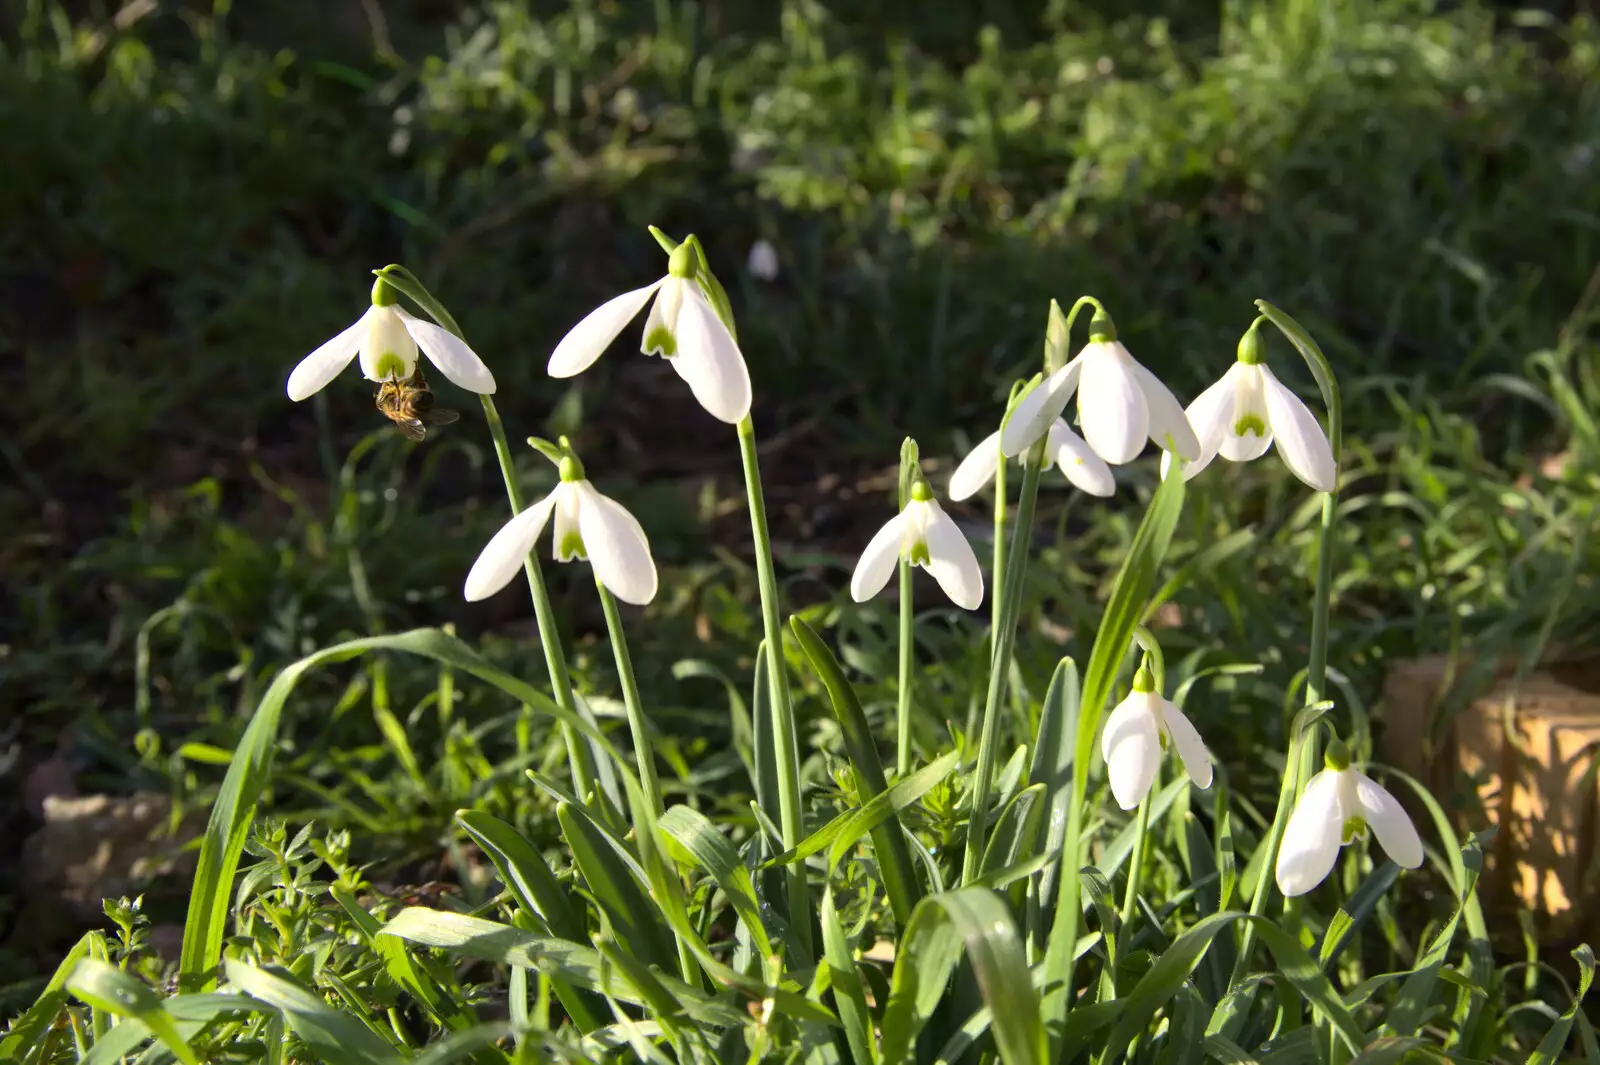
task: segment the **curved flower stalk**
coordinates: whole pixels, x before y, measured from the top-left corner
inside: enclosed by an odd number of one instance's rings
[[[1151,671],[1142,665],[1134,677],[1132,692],[1109,714],[1102,734],[1101,747],[1114,797],[1123,810],[1133,809],[1145,799],[1158,773],[1163,747],[1170,741],[1191,781],[1201,789],[1209,788],[1213,780],[1213,764],[1211,756],[1198,732],[1182,711],[1156,691]]]
[[[851,595],[856,602],[863,602],[878,594],[885,586],[901,558],[928,571],[953,603],[966,610],[976,609],[983,600],[983,575],[969,542],[934,497],[931,487],[920,477],[912,484],[909,501],[899,514],[889,520],[870,541],[857,564],[851,580]]]
[[[378,382],[409,379],[416,370],[419,350],[453,383],[466,390],[485,395],[497,391],[493,375],[475,352],[460,338],[438,325],[418,318],[398,305],[399,293],[382,276],[373,284],[370,307],[358,320],[304,358],[292,372],[286,385],[289,398],[298,403],[326,387],[359,353],[361,370],[367,379]]]
[[[1045,452],[1046,461],[1057,466],[1070,483],[1084,492],[1101,497],[1109,497],[1115,493],[1115,478],[1106,462],[1088,446],[1086,442],[1069,428],[1063,419],[1055,418],[1048,430]],[[958,502],[969,498],[995,479],[1002,459],[1000,430],[996,430],[971,450],[954,471],[949,484],[949,498]]]
[[[1333,491],[1337,477],[1336,461],[1328,438],[1310,409],[1276,378],[1263,359],[1263,345],[1257,328],[1265,318],[1258,318],[1239,341],[1236,362],[1221,379],[1201,393],[1185,411],[1200,445],[1200,457],[1182,466],[1185,479],[1194,477],[1218,455],[1231,462],[1251,461],[1261,456],[1276,442],[1279,454],[1288,468],[1312,489],[1323,492]],[[1170,453],[1162,458],[1162,476],[1169,474],[1172,462]]]
[[[520,569],[545,527],[554,516],[554,556],[560,563],[586,557],[598,581],[618,598],[635,605],[647,605],[655,596],[658,584],[657,572],[643,528],[628,510],[593,487],[586,477],[584,469],[563,438],[559,463],[560,483],[551,493],[508,521],[483,549],[466,578],[464,590],[466,601],[479,601],[502,589]]]
[[[1018,455],[1047,433],[1075,393],[1078,398],[1079,423],[1088,446],[1106,462],[1117,466],[1132,461],[1142,451],[1146,439],[1192,462],[1200,456],[1200,445],[1180,404],[1168,388],[1132,356],[1116,338],[1114,322],[1098,304],[1090,325],[1090,341],[1074,359],[1048,375],[1038,387],[1021,399],[1001,435],[1001,449],[1006,458]]]
[[[735,338],[717,312],[697,278],[696,246],[686,240],[671,252],[667,277],[609,300],[583,318],[558,344],[548,363],[548,374],[559,379],[575,376],[591,366],[647,303],[651,304],[641,345],[642,353],[663,356],[690,387],[696,399],[709,414],[731,425],[739,422],[751,411],[752,391],[747,366]]]
[[[1419,868],[1424,856],[1421,840],[1408,815],[1393,795],[1366,775],[1350,766],[1349,752],[1341,741],[1330,743],[1325,755],[1325,768],[1307,783],[1290,817],[1275,868],[1277,885],[1285,897],[1301,896],[1318,886],[1330,873],[1342,847],[1372,832],[1390,859],[1405,869]]]

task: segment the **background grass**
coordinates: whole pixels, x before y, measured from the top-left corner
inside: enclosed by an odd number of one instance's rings
[[[346,636],[450,620],[523,677],[542,676],[527,603],[514,591],[470,610],[458,599],[465,568],[505,514],[485,436],[467,396],[463,423],[416,449],[379,424],[366,386],[347,376],[308,404],[289,405],[282,382],[298,358],[361,312],[372,266],[404,261],[446,302],[495,371],[512,434],[572,432],[598,482],[638,511],[673,579],[630,635],[674,793],[743,818],[736,698],[747,696],[758,621],[732,434],[700,413],[667,368],[620,348],[575,384],[542,372],[551,345],[590,306],[663,270],[645,224],[700,234],[733,297],[754,379],[775,534],[788,597],[833,626],[847,667],[892,676],[891,606],[847,604],[843,570],[889,510],[900,436],[913,434],[940,471],[991,425],[1012,378],[1035,360],[1047,299],[1097,294],[1115,313],[1125,343],[1188,400],[1224,369],[1261,296],[1310,325],[1337,366],[1346,394],[1349,463],[1332,658],[1359,735],[1388,662],[1427,651],[1472,649],[1565,659],[1594,649],[1600,307],[1600,27],[1584,11],[1397,2],[1102,5],[1067,1],[923,5],[454,2],[124,6],[27,0],[0,15],[0,384],[7,398],[0,505],[0,781],[0,927],[15,926],[26,773],[59,748],[84,791],[166,790],[186,809],[205,804],[255,699],[287,661]],[[276,815],[351,831],[350,858],[383,884],[472,880],[452,811],[474,804],[551,841],[550,802],[527,788],[520,769],[561,761],[547,730],[500,698],[402,662],[304,685],[273,794]],[[1314,504],[1277,463],[1211,470],[1198,482],[1171,557],[1197,563],[1163,634],[1170,660],[1266,665],[1191,707],[1241,792],[1269,810],[1284,726],[1280,695],[1302,657],[1309,617]],[[1096,624],[1104,586],[1155,479],[1147,460],[1108,504],[1048,489],[1019,651],[1033,685]],[[967,719],[984,655],[971,622],[935,610],[923,628],[930,669],[918,714],[928,742]],[[585,572],[552,572],[581,687],[614,726],[617,691]],[[840,745],[817,689],[801,698],[811,778],[825,783]],[[20,996],[54,960],[11,941],[0,968]],[[741,268],[758,236],[778,247],[783,275],[766,285]],[[1269,352],[1282,377],[1315,394],[1286,344]],[[1216,562],[1197,553],[1245,528],[1252,546]],[[891,689],[866,687],[874,722],[893,712]],[[551,476],[531,452],[522,457],[530,488]],[[1020,688],[1019,720],[1043,692]]]

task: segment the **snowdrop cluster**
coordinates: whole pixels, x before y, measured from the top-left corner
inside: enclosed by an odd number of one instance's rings
[[[1132,462],[1150,441],[1162,450],[1161,474],[1194,478],[1218,456],[1234,463],[1257,459],[1275,444],[1287,468],[1317,492],[1335,491],[1338,459],[1317,418],[1265,365],[1258,318],[1239,342],[1235,363],[1187,407],[1119,341],[1109,314],[1096,306],[1086,346],[1021,392],[1002,421],[959,464],[948,484],[951,500],[969,500],[993,480],[1005,459],[1023,456],[1042,440],[1043,463],[1055,466],[1077,489],[1102,498],[1116,491],[1112,467]],[[752,398],[751,380],[721,291],[692,238],[671,250],[666,276],[610,299],[583,317],[554,348],[547,367],[551,377],[570,378],[589,368],[648,305],[639,350],[667,360],[708,414],[747,431]],[[648,539],[634,515],[592,485],[566,438],[558,446],[534,442],[558,467],[559,483],[547,496],[513,516],[488,542],[466,576],[464,596],[473,602],[497,593],[521,569],[547,526],[553,526],[553,557],[562,563],[585,558],[602,587],[629,604],[649,604],[658,592],[658,578]],[[1336,740],[1328,749],[1325,768],[1307,783],[1293,809],[1275,865],[1276,881],[1285,896],[1303,895],[1327,877],[1342,847],[1371,832],[1396,864],[1415,869],[1424,857],[1416,830],[1394,796],[1350,765],[1348,751]],[[381,272],[366,313],[297,364],[286,385],[291,400],[302,401],[326,386],[358,355],[364,377],[377,382],[404,381],[416,372],[420,352],[453,384],[486,397],[496,391],[494,377],[473,350],[453,332],[406,312]],[[955,606],[974,611],[984,600],[984,576],[972,547],[916,467],[902,509],[873,535],[854,568],[849,588],[856,603],[878,596],[900,564],[925,569]],[[1150,668],[1140,666],[1127,697],[1107,716],[1100,740],[1112,797],[1126,811],[1147,801],[1169,746],[1194,786],[1207,789],[1213,781],[1213,759],[1194,724],[1157,690]],[[749,251],[750,276],[769,282],[779,275],[776,251],[760,240]],[[1054,304],[1046,340],[1052,366],[1063,358],[1069,322]],[[1075,397],[1078,435],[1063,416]]]

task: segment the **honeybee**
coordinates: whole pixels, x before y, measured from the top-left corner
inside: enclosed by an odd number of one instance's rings
[[[460,416],[456,411],[435,407],[433,395],[424,376],[419,362],[409,380],[393,376],[381,383],[375,398],[376,408],[393,422],[405,436],[414,441],[425,440],[428,426],[444,425],[457,421]]]

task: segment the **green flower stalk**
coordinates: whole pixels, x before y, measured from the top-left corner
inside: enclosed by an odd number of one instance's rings
[[[528,551],[521,560],[531,596],[553,696],[560,708],[577,716],[579,712],[552,606],[537,559]],[[379,280],[374,286],[374,303],[388,299],[387,291],[396,290],[411,299],[439,324],[435,327],[465,345],[462,329],[446,308],[405,267],[393,264],[374,272]],[[490,394],[494,390],[491,378],[487,388],[479,393],[513,516],[522,515],[524,507],[505,428]],[[561,727],[577,796],[586,799],[594,792],[597,776],[594,756],[587,742],[568,724]],[[310,363],[320,353],[315,353],[305,361]]]

